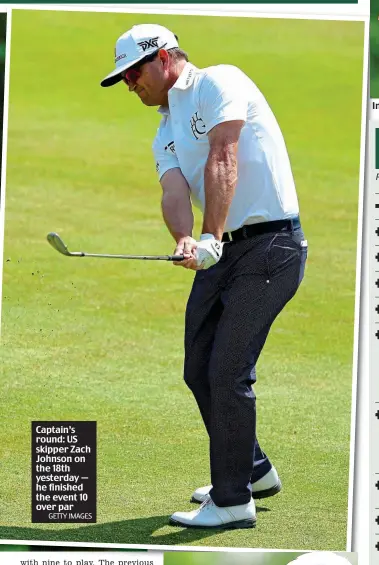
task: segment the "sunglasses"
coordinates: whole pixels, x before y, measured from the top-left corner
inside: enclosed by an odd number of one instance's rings
[[[144,58],[136,64],[129,68],[121,74],[122,79],[126,82],[127,86],[131,83],[135,83],[142,74],[141,67],[147,63],[152,62],[156,57],[158,53],[161,48],[149,55]]]

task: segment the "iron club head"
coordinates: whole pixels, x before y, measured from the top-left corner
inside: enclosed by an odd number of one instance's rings
[[[76,253],[74,254],[69,252],[68,248],[58,234],[54,232],[52,232],[47,235],[47,240],[53,248],[63,255],[70,256],[77,255],[81,255],[81,253]]]

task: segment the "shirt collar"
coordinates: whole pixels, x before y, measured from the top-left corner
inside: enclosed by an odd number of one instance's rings
[[[197,68],[193,65],[191,63],[187,62],[177,80],[172,88],[175,89],[185,90],[192,85]]]
[[[187,62],[177,80],[172,87],[172,89],[176,89],[185,90],[191,86],[193,82],[195,74],[198,69],[191,63]],[[166,116],[170,114],[169,107],[159,106],[158,111],[161,115]]]

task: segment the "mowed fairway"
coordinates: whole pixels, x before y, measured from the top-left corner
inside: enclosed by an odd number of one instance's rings
[[[346,544],[356,256],[363,45],[363,22],[318,21],[44,12],[13,11],[7,186],[6,190],[2,344],[0,467],[0,538],[109,543],[344,550]],[[189,500],[193,489],[209,482],[208,441],[195,403],[182,378],[184,309],[193,274],[166,263],[132,262],[63,258],[45,242],[48,231],[57,231],[71,248],[103,253],[171,253],[174,245],[160,217],[160,191],[150,147],[160,118],[154,108],[146,108],[122,85],[103,90],[98,83],[113,67],[114,40],[134,23],[155,22],[172,28],[198,67],[224,62],[238,65],[250,75],[266,95],[284,131],[297,183],[303,224],[310,247],[306,278],[297,296],[276,321],[258,367],[258,436],[281,474],[284,489],[279,496],[258,502],[258,523],[255,530],[219,531],[187,530],[166,525],[173,511],[194,509]],[[96,420],[98,424],[98,524],[31,524],[30,509],[30,429],[32,420]]]

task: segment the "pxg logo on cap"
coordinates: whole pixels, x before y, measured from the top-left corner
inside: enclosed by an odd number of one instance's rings
[[[148,48],[157,48],[159,47],[158,42],[159,37],[155,37],[155,38],[148,39],[141,42],[138,42],[138,44],[142,49],[144,53]]]

